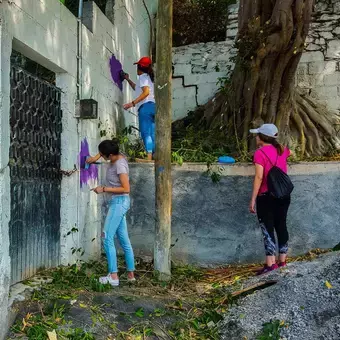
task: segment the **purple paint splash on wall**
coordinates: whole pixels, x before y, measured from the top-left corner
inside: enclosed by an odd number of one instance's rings
[[[89,150],[89,146],[86,138],[84,138],[84,139],[81,143],[81,148],[80,150],[78,162],[80,167],[80,186],[81,188],[89,184],[90,181],[94,181],[98,180],[98,170],[97,166],[93,164],[89,166],[88,170],[84,168],[85,164],[85,158],[90,155]]]
[[[122,70],[122,65],[118,59],[113,55],[112,56],[110,59],[110,68],[111,76],[114,82],[122,92],[123,89],[123,85],[122,81],[120,77],[120,73]]]

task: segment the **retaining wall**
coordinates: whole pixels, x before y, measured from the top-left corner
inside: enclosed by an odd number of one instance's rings
[[[261,233],[255,216],[248,213],[248,206],[251,194],[254,169],[252,165],[236,165],[219,167],[222,175],[220,182],[215,184],[205,175],[206,165],[185,164],[181,167],[173,166],[172,244],[173,242],[172,254],[175,261],[208,266],[259,261],[263,260],[264,252]],[[340,163],[302,163],[290,165],[289,170],[295,186],[288,218],[288,226],[290,234],[290,255],[302,254],[313,248],[331,248],[340,242],[339,228],[340,224],[340,215],[338,205],[340,198]],[[154,228],[154,174],[152,165],[133,165],[131,166],[132,204],[128,219],[129,231],[134,249],[138,255],[151,256],[153,250]]]

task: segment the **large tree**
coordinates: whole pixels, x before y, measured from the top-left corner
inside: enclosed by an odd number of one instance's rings
[[[312,16],[313,6],[313,0],[241,0],[239,11],[239,31],[236,40],[236,45],[238,52],[235,63],[235,67],[230,82],[201,111],[201,120],[207,128],[221,128],[221,124],[230,133],[236,134],[239,151],[246,152],[249,146],[248,137],[250,128],[265,122],[275,123],[281,131],[281,140],[285,143],[290,142],[303,156],[320,155],[336,147],[336,142],[334,126],[336,116],[328,111],[325,107],[315,102],[312,98],[295,87],[295,75],[305,44]]]

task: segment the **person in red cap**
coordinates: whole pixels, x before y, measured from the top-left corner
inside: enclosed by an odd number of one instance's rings
[[[136,107],[138,111],[140,133],[150,162],[155,151],[155,117],[156,109],[154,91],[154,73],[152,67],[152,60],[148,57],[143,57],[137,62],[133,64],[137,66],[138,81],[135,84],[126,73],[125,77],[132,89],[137,92],[137,97],[132,102],[128,103],[123,106],[125,110]]]

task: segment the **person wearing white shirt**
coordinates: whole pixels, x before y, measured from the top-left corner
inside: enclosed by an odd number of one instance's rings
[[[137,98],[130,103],[128,103],[123,106],[125,110],[135,107],[138,109],[139,124],[139,128],[144,145],[148,156],[148,160],[151,161],[155,150],[155,118],[156,108],[154,92],[154,73],[152,67],[152,60],[148,57],[143,57],[137,63],[136,61],[138,80],[135,84],[126,73],[125,78],[131,87],[137,94]]]

